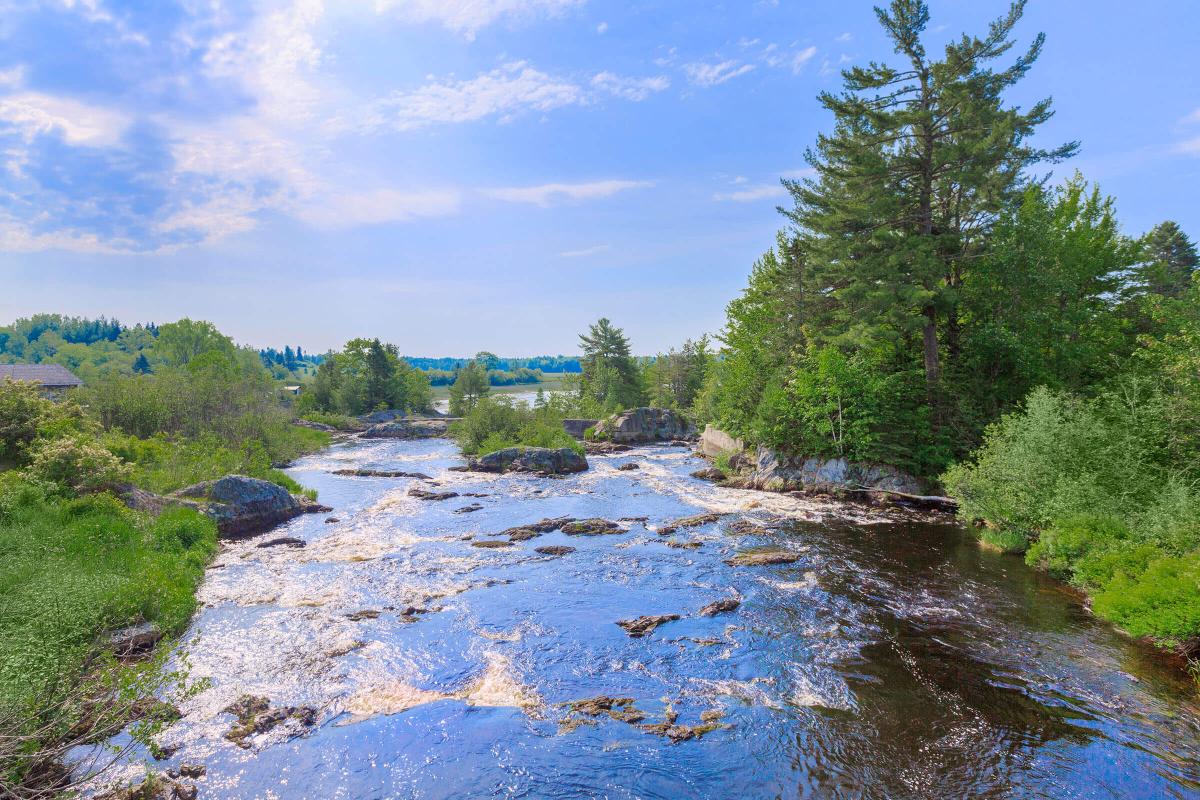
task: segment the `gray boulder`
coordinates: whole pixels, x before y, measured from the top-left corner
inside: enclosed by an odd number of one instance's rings
[[[374,439],[386,438],[407,440],[443,437],[448,435],[449,421],[445,419],[410,419],[374,424],[359,435],[363,438]]]
[[[369,413],[360,417],[360,421],[368,425],[391,422],[395,420],[404,418],[405,415],[403,411],[388,409]]]
[[[582,440],[587,430],[597,425],[599,421],[594,419],[590,419],[569,418],[563,420],[563,426],[565,431],[574,438]]]
[[[747,481],[749,487],[774,491],[836,492],[846,490],[870,490],[917,495],[923,495],[927,488],[922,481],[891,466],[861,462],[853,462],[840,458],[827,458],[784,455],[761,445],[755,455],[753,470]]]
[[[239,538],[262,532],[304,513],[313,513],[331,510],[303,496],[294,496],[282,487],[268,481],[239,475],[231,475],[212,481],[206,481],[180,490],[170,495],[170,500],[185,500],[216,521],[220,534],[227,538]]]
[[[468,469],[473,471],[499,473],[516,472],[527,472],[558,475],[585,471],[589,467],[586,458],[570,448],[513,447],[499,450],[469,461]]]
[[[642,407],[624,411],[598,423],[593,430],[596,439],[625,444],[694,439],[696,435],[696,429],[689,421],[676,411],[669,409]]]

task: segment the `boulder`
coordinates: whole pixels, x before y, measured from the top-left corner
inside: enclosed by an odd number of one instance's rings
[[[714,616],[721,613],[730,612],[736,610],[740,605],[740,601],[735,598],[725,598],[708,604],[699,610],[699,614],[703,616]]]
[[[372,425],[391,422],[398,419],[402,419],[406,416],[403,411],[392,409],[386,409],[369,413],[360,417],[360,421],[368,425]]]
[[[239,538],[262,532],[302,514],[322,512],[331,510],[305,497],[292,495],[283,487],[265,480],[237,475],[231,475],[212,481],[207,481],[179,490],[166,499],[168,505],[192,505],[216,521],[220,534],[226,538]]]
[[[255,546],[258,548],[266,548],[278,546],[285,546],[291,548],[304,548],[308,544],[304,540],[294,537],[279,537],[260,542]]]
[[[697,450],[702,455],[712,458],[729,453],[738,453],[746,449],[743,440],[736,438],[721,430],[709,424],[700,436]]]
[[[587,430],[596,426],[599,421],[594,419],[564,419],[563,424],[564,430],[574,438],[582,440]]]
[[[472,471],[499,473],[516,472],[528,472],[546,475],[558,475],[585,471],[589,467],[586,458],[570,448],[513,447],[499,450],[470,460],[467,466]]]
[[[616,522],[600,518],[592,518],[566,523],[561,528],[562,533],[569,535],[603,535],[624,533],[625,529]]]
[[[616,468],[619,471],[633,471],[640,470],[640,465],[635,462],[629,462],[622,464]]]
[[[367,430],[360,434],[360,438],[375,439],[396,439],[409,440],[444,437],[448,435],[449,423],[448,419],[406,419],[397,421],[383,422],[371,425]]]
[[[722,471],[714,466],[691,472],[691,476],[700,480],[716,482],[724,481],[728,476]]]
[[[774,491],[830,492],[868,490],[925,496],[927,487],[919,480],[891,466],[862,462],[854,462],[841,458],[790,456],[760,445],[756,452],[752,471],[746,480],[746,487]]]
[[[763,548],[758,550],[746,551],[737,554],[724,562],[731,566],[758,566],[790,564],[800,560],[801,554],[779,548]]]
[[[669,409],[642,407],[628,410],[612,416],[596,425],[594,431],[594,439],[625,444],[655,442],[693,439],[696,434],[695,428],[689,421],[676,411]]]
[[[535,552],[545,555],[554,556],[562,556],[576,551],[574,547],[559,545],[549,545],[535,548]]]

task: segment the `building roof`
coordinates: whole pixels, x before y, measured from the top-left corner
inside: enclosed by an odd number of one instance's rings
[[[56,364],[0,364],[0,381],[7,379],[18,381],[30,381],[49,387],[72,387],[81,386],[83,382],[63,366]]]

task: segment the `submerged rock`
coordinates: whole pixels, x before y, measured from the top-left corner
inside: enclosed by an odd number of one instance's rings
[[[680,620],[680,614],[644,616],[631,620],[622,620],[615,623],[624,629],[630,637],[639,638],[652,632],[659,626],[671,621]]]
[[[685,541],[673,539],[664,541],[668,547],[679,549],[699,549],[702,545],[702,543],[698,541]]]
[[[418,472],[410,472],[395,470],[351,469],[339,469],[333,471],[332,474],[342,476],[365,477],[396,478],[408,478],[426,480],[432,480],[431,476]]]
[[[642,407],[628,410],[614,415],[596,425],[594,429],[594,439],[622,444],[669,441],[694,438],[696,434],[695,427],[680,414],[672,409]]]
[[[456,492],[451,491],[445,492],[439,492],[422,489],[418,487],[413,487],[408,490],[407,495],[423,500],[430,501],[442,501],[454,498],[460,495]]]
[[[658,528],[657,531],[660,535],[668,535],[682,529],[702,526],[716,522],[728,515],[727,514],[714,512],[695,515],[674,520]]]
[[[272,709],[267,698],[259,696],[244,695],[222,711],[237,716],[237,721],[225,735],[226,739],[245,749],[249,749],[251,737],[268,732],[286,722],[293,721],[306,730],[315,723],[317,711],[310,707],[280,707]]]
[[[471,547],[484,548],[490,548],[494,549],[499,548],[507,548],[513,546],[513,542],[508,540],[490,539],[492,540],[476,540],[471,542]]]
[[[593,518],[571,522],[563,525],[560,530],[566,535],[607,535],[624,533],[625,529],[618,523],[610,520],[599,518]]]
[[[631,697],[615,697],[603,695],[566,704],[570,713],[585,715],[591,717],[607,716],[615,720],[631,724],[638,723],[645,719],[645,714],[634,706],[635,699]]]
[[[483,505],[476,503],[472,504],[455,509],[453,513],[460,514],[472,513],[484,509]]]
[[[769,548],[755,551],[748,551],[736,554],[733,558],[726,560],[725,563],[731,566],[756,566],[786,564],[794,563],[802,558],[801,554],[777,548]]]
[[[346,618],[352,621],[359,621],[367,619],[376,619],[381,616],[381,611],[370,609],[366,609],[351,613],[346,615]]]
[[[261,542],[256,545],[257,548],[265,548],[277,546],[284,546],[292,548],[303,548],[307,546],[307,542],[301,539],[294,537],[277,537]]]
[[[575,552],[576,548],[570,546],[560,545],[549,545],[535,548],[535,552],[545,555],[556,556],[560,556]]]
[[[725,533],[729,535],[761,535],[768,532],[766,527],[750,520],[746,519],[738,519],[727,524],[724,528]]]
[[[126,787],[95,795],[95,800],[196,800],[199,791],[195,785],[182,783],[171,778],[160,775],[147,775],[141,784]]]
[[[714,616],[718,614],[734,611],[740,606],[741,601],[735,598],[725,598],[708,604],[699,610],[699,614],[703,616]]]
[[[701,723],[696,725],[681,725],[677,724],[678,715],[669,704],[664,711],[664,718],[662,722],[639,726],[647,732],[665,737],[675,743],[701,737],[710,732],[728,727],[718,722],[721,717],[720,712],[704,712]]]
[[[512,447],[499,450],[470,460],[467,467],[470,471],[489,472],[493,473],[526,472],[548,475],[560,475],[585,471],[589,467],[586,458],[571,448]]]

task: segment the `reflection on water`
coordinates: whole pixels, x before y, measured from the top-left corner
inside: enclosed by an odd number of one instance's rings
[[[290,470],[336,509],[337,523],[306,516],[286,526],[307,548],[256,548],[254,542],[229,544],[208,575],[189,647],[193,676],[212,679],[162,743],[181,747],[170,762],[206,763],[200,796],[232,798],[662,797],[1186,797],[1200,793],[1200,718],[1189,683],[1091,619],[1059,588],[1012,559],[983,552],[957,527],[777,495],[720,489],[687,476],[699,463],[682,448],[645,448],[611,457],[591,457],[591,471],[560,480],[448,473],[459,460],[450,442],[347,442]],[[222,710],[242,695],[265,696],[273,705],[317,708],[316,726],[300,737],[294,724],[265,731],[241,749],[224,738],[234,719]],[[631,518],[620,535],[573,536],[556,531],[494,549],[471,546],[508,528],[557,516]],[[425,472],[445,491],[485,494],[429,503],[406,494],[416,480],[339,477],[329,472],[349,466]],[[739,552],[769,545],[797,557],[794,563],[738,567],[724,562]],[[654,530],[671,519],[706,511],[725,513],[719,522],[659,537]],[[645,615],[677,615],[644,636],[632,637],[614,623]],[[565,704],[602,695],[620,700],[591,714],[574,713]],[[727,597],[742,601],[734,610],[703,616],[698,609]],[[534,548],[557,545],[576,549],[541,554]],[[472,514],[454,511],[475,501],[484,507]],[[617,471],[626,460],[640,463],[638,471]]]

